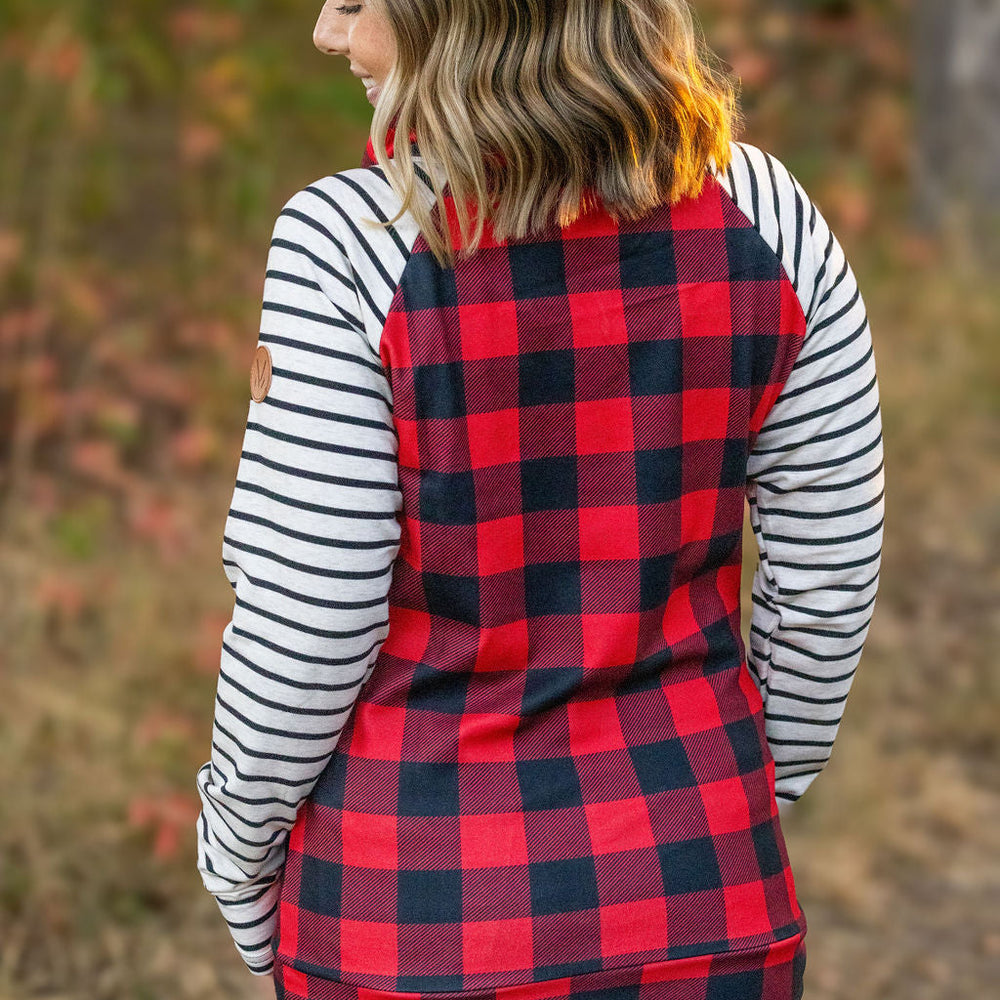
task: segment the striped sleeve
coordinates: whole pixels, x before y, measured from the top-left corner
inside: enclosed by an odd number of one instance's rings
[[[799,183],[777,159],[755,147],[742,146],[737,155],[749,184],[740,192],[793,281],[807,320],[804,341],[782,391],[769,412],[749,456],[747,490],[750,518],[760,554],[752,589],[749,665],[756,675],[765,705],[765,730],[775,763],[775,789],[781,811],[800,797],[828,762],[872,617],[879,577],[884,509],[883,455],[879,395],[870,327],[856,278],[835,235]]]
[[[289,199],[275,223],[267,263],[259,340],[272,354],[272,380],[265,399],[251,402],[222,547],[223,568],[236,594],[232,617],[223,632],[210,758],[196,774],[202,808],[197,821],[197,863],[204,885],[217,901],[241,956],[252,975],[266,975],[274,968],[271,948],[289,829],[328,761],[388,631],[388,589],[400,539],[397,441],[392,421],[390,387],[379,358],[366,339],[354,273],[338,233],[344,232],[337,206],[323,187],[310,186]]]

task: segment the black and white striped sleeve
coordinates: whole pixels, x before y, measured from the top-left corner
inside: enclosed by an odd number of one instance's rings
[[[388,590],[400,539],[397,453],[390,387],[379,358],[365,336],[355,276],[339,234],[346,230],[328,193],[312,184],[288,200],[275,224],[267,262],[259,340],[272,354],[272,381],[265,399],[251,402],[222,546],[223,568],[236,594],[233,615],[223,633],[210,758],[196,774],[202,809],[197,821],[198,868],[206,889],[216,898],[241,956],[252,974],[265,976],[274,968],[271,948],[289,829],[328,761],[388,631]]]
[[[829,760],[871,621],[879,578],[884,508],[883,455],[879,395],[872,339],[865,306],[854,274],[835,235],[799,183],[779,161],[751,146],[740,151],[753,171],[763,227],[794,281],[806,318],[806,335],[787,380],[768,415],[749,455],[747,488],[751,522],[760,554],[753,581],[749,663],[757,678],[764,702],[766,735],[776,764],[776,794],[782,812],[805,791]]]

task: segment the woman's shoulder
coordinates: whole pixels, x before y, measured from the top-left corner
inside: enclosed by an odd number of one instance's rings
[[[314,228],[318,234],[333,242],[348,258],[358,254],[367,257],[394,246],[409,245],[416,236],[416,224],[411,213],[403,213],[392,225],[380,226],[399,215],[403,200],[391,186],[380,168],[376,165],[351,167],[318,178],[298,190],[287,199],[281,210],[282,215],[293,214]],[[418,168],[416,196],[434,202],[434,193],[429,183],[421,176],[417,159]]]
[[[750,222],[781,263],[793,285],[807,317],[815,303],[816,285],[826,277],[834,255],[842,252],[822,212],[793,172],[782,159],[769,150],[749,142],[732,141],[730,145],[731,159],[723,170],[712,160],[710,167],[713,176],[735,205]]]
[[[275,222],[272,240],[296,243],[303,247],[319,270],[347,277],[357,286],[362,276],[370,282],[377,277],[385,278],[385,269],[416,236],[409,231],[414,225],[408,213],[389,226],[381,225],[397,215],[401,202],[384,180],[365,167],[354,167],[319,177],[298,189],[285,200]]]
[[[808,196],[795,176],[783,160],[769,150],[749,142],[732,140],[729,147],[729,161],[722,169],[713,157],[709,159],[709,170],[720,184],[741,208],[745,206],[758,214],[769,205],[778,206],[781,201],[798,198],[808,203]]]

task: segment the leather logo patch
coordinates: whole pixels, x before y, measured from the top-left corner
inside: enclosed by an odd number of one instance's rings
[[[270,388],[272,371],[272,364],[271,355],[266,345],[260,344],[256,350],[251,367],[250,378],[251,397],[255,401],[260,402],[264,400]]]

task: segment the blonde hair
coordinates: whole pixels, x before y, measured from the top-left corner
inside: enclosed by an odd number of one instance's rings
[[[371,135],[377,163],[404,204],[393,220],[362,220],[388,228],[409,209],[442,269],[456,261],[442,193],[445,182],[455,203],[464,256],[477,250],[488,217],[496,241],[522,237],[557,220],[560,227],[573,223],[596,195],[616,221],[638,219],[657,205],[700,195],[710,158],[723,171],[731,159],[730,141],[745,124],[738,103],[739,81],[710,49],[685,0],[369,0],[395,35],[397,56],[374,110]],[[416,196],[416,180],[408,135],[416,138],[440,211],[435,225],[432,204]],[[486,213],[476,211],[476,228],[470,239],[469,207],[490,205]],[[393,159],[385,152],[389,131],[394,128]]]

